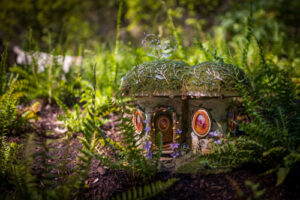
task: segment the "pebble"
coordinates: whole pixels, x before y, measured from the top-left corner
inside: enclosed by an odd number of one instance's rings
[[[100,174],[100,175],[104,175],[106,172],[106,170],[102,167],[98,167],[97,170]]]

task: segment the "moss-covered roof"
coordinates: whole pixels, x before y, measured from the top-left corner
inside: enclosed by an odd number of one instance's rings
[[[230,64],[211,62],[205,62],[197,65],[191,66],[184,62],[171,60],[161,60],[157,61],[144,63],[134,67],[122,78],[121,89],[124,95],[143,96],[153,95],[160,96],[178,95],[195,96],[218,96],[222,95],[227,96],[238,96],[238,95],[235,89],[236,81],[244,83],[247,82],[245,73],[239,68]]]

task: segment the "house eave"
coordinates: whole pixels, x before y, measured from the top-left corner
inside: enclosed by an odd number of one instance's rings
[[[239,92],[231,91],[212,92],[195,91],[191,91],[183,93],[178,92],[174,92],[170,91],[171,92],[151,92],[153,93],[147,92],[136,93],[129,95],[123,95],[123,96],[142,97],[167,97],[171,98],[176,97],[189,97],[196,98],[209,97],[213,98],[218,97],[239,97],[241,96],[237,93]]]

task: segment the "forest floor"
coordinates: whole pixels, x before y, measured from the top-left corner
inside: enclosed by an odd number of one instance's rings
[[[235,199],[253,199],[259,190],[264,190],[264,195],[258,199],[274,199],[278,200],[289,199],[300,199],[300,186],[299,182],[287,180],[284,184],[276,187],[276,175],[262,175],[253,170],[244,168],[245,169],[232,170],[228,172],[214,173],[216,172],[209,173],[209,169],[202,173],[200,169],[195,173],[181,173],[174,170],[165,170],[157,174],[152,181],[161,180],[166,182],[169,178],[176,177],[180,179],[166,191],[153,198],[154,199],[212,199],[216,200]],[[34,123],[34,136],[33,143],[38,144],[45,144],[54,149],[47,154],[53,158],[46,161],[54,166],[61,166],[65,164],[67,170],[62,172],[60,167],[54,168],[49,172],[54,175],[53,181],[59,181],[62,174],[68,175],[72,173],[76,163],[76,158],[78,154],[78,150],[81,146],[76,134],[67,143],[64,138],[66,130],[61,122],[57,120],[57,116],[63,112],[56,106],[51,106],[47,105],[42,107],[39,113],[40,119]],[[127,172],[120,170],[111,170],[107,167],[101,165],[100,161],[93,160],[87,178],[85,182],[89,187],[85,189],[84,193],[81,198],[88,199],[109,199],[116,194],[132,188],[142,186],[141,180],[132,178]],[[42,162],[44,162],[42,157],[37,157],[34,162],[33,173],[38,176],[41,175],[43,168]],[[9,141],[24,144],[26,143],[26,136],[13,136],[9,137]],[[256,191],[245,184],[245,180],[250,180],[253,184],[259,183],[260,185]],[[39,152],[43,151],[40,145],[31,144],[32,151]],[[105,130],[108,134],[112,134],[112,126],[105,126]],[[47,142],[49,139],[54,141],[51,143]],[[41,188],[45,184],[40,182]],[[292,180],[298,180],[295,176]]]

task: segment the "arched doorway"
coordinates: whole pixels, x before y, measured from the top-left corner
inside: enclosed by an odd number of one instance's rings
[[[172,127],[172,119],[170,114],[166,113],[159,113],[154,119],[154,121],[156,133],[159,132],[161,132],[162,136],[162,140],[163,144],[171,143],[173,138]]]
[[[156,136],[158,132],[161,132],[162,136],[162,141],[163,145],[168,145],[166,144],[174,143],[175,139],[175,137],[176,121],[177,121],[175,112],[174,112],[169,108],[160,107],[155,109],[152,116],[152,128],[156,131],[153,133],[155,133],[154,137]]]

